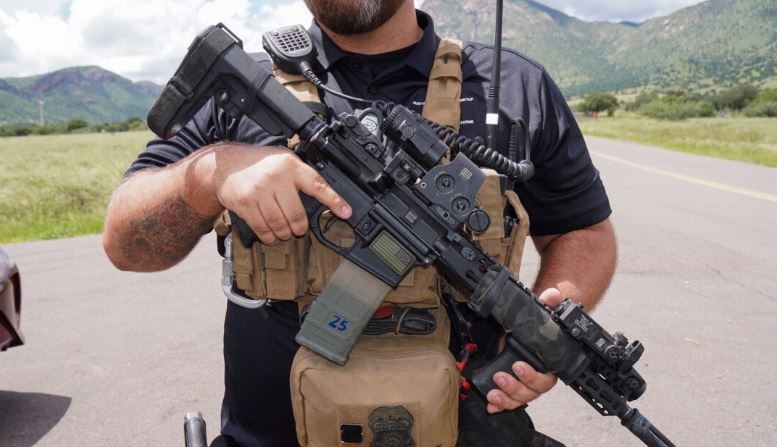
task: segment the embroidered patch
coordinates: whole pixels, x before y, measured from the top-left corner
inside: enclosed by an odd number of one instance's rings
[[[369,417],[369,425],[374,434],[374,439],[371,447],[414,447],[415,443],[411,434],[413,422],[413,418],[409,411],[401,406],[388,406],[386,407],[379,407],[372,411]]]

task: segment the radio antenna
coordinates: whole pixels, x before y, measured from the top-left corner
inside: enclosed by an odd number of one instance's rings
[[[500,85],[502,33],[503,11],[503,0],[497,0],[494,41],[494,50],[490,85],[488,91],[486,120],[487,130],[487,147],[493,149],[497,149],[498,144],[499,116],[499,107]]]

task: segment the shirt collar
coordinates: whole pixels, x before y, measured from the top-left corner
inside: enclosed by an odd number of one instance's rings
[[[428,76],[432,68],[436,51],[440,38],[435,34],[433,20],[428,14],[416,9],[418,23],[423,31],[422,39],[418,42],[405,60],[405,65],[417,71],[423,75]],[[309,29],[310,36],[318,51],[318,59],[323,68],[328,71],[334,64],[343,59],[351,56],[351,54],[341,49],[325,34],[314,20]]]

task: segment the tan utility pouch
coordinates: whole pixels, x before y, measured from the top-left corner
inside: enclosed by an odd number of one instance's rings
[[[482,234],[473,236],[473,240],[481,246],[496,261],[505,265],[518,276],[525,241],[529,230],[529,218],[515,191],[509,190],[502,192],[500,182],[500,176],[494,171],[490,169],[482,169],[486,174],[486,179],[477,194],[476,199],[489,216],[491,223],[488,229]],[[517,221],[511,227],[510,234],[504,235],[505,219],[504,214],[506,208],[510,208],[517,217]]]
[[[516,278],[520,276],[520,269],[526,240],[528,236],[530,223],[529,217],[520,200],[516,192],[512,190],[507,190],[504,194],[503,198],[505,205],[511,207],[516,216],[517,221],[512,227],[511,232],[503,242],[504,255],[500,261],[514,274]]]
[[[436,314],[438,327],[434,334],[421,336],[403,335],[360,336],[345,366],[338,366],[306,348],[300,348],[293,362],[291,376],[292,402],[299,444],[303,447],[362,446],[412,446],[419,447],[454,446],[457,438],[459,374],[453,357],[448,350],[449,323],[442,307],[431,310]]]
[[[256,243],[246,250],[235,250],[233,256],[233,266],[237,287],[253,298],[261,298],[270,297],[281,300],[291,300],[305,295],[307,289],[305,279],[307,275],[307,254],[310,243],[310,237],[306,235],[302,237],[280,242],[272,246]],[[240,244],[237,234],[233,234],[233,240],[236,244]]]
[[[310,249],[310,235],[283,241],[271,246],[255,243],[250,247],[243,246],[236,230],[232,228],[228,212],[224,211],[214,223],[214,229],[219,236],[225,236],[231,232],[233,243],[233,270],[237,287],[250,297],[256,299],[270,298],[284,300],[292,300],[303,296],[307,294],[308,261],[307,257]]]

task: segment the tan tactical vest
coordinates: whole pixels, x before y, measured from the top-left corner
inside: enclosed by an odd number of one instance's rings
[[[249,297],[256,299],[289,300],[309,301],[319,294],[340,263],[340,256],[320,243],[315,237],[308,235],[268,246],[256,242],[252,247],[243,247],[238,236],[233,236],[233,264],[236,285]],[[487,178],[477,195],[478,200],[491,219],[491,225],[485,233],[473,238],[498,262],[506,265],[518,276],[525,239],[528,233],[529,219],[514,190],[501,191],[499,176],[492,170],[486,169]],[[458,130],[460,122],[460,98],[462,78],[461,65],[461,41],[443,38],[438,48],[429,81],[427,95],[422,114],[427,118]],[[386,302],[417,307],[430,308],[439,306],[438,276],[434,268],[417,267],[406,276],[397,288],[386,297]],[[314,85],[301,75],[291,75],[274,68],[276,78],[302,102],[320,102],[318,93]],[[336,220],[325,233],[328,240],[341,246],[350,246],[355,240],[353,232],[345,222]],[[504,235],[504,211],[506,206],[511,206],[519,218],[508,236]],[[214,227],[219,235],[224,236],[230,232],[228,216],[226,212]],[[290,147],[294,147],[297,141],[289,140]]]

